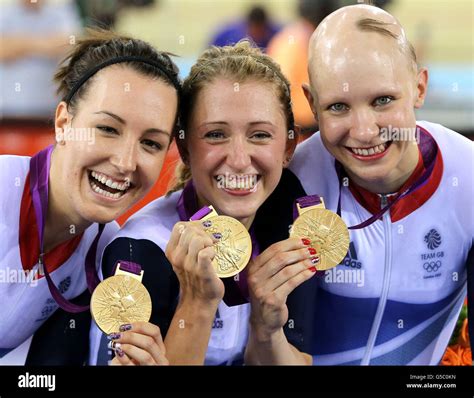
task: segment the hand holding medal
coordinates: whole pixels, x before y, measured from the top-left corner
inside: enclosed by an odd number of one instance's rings
[[[93,318],[100,329],[107,334],[110,341],[110,347],[116,355],[112,362],[113,365],[167,365],[168,361],[165,355],[166,350],[158,327],[148,322],[151,315],[152,304],[150,296],[145,286],[141,283],[144,272],[139,264],[128,261],[119,261],[116,266],[115,275],[103,280],[93,292],[90,307]]]
[[[195,214],[191,219],[193,220],[198,219],[203,220],[203,224],[206,233],[215,239],[214,248],[216,254],[212,262],[217,275],[221,278],[231,277],[241,272],[247,265],[250,259],[252,251],[252,244],[250,236],[244,225],[234,218],[217,214],[213,207],[209,206],[202,209]]]
[[[297,217],[293,224],[290,233],[290,237],[305,237],[309,239],[311,246],[315,248],[320,257],[320,262],[318,266],[318,270],[327,270],[336,266],[343,260],[347,253],[349,245],[349,234],[347,226],[339,216],[331,211],[325,208],[323,199],[317,195],[313,195],[297,199],[295,215]]]
[[[92,295],[91,302],[91,310],[92,316],[100,329],[107,334],[119,331],[121,325],[137,322],[148,322],[151,315],[151,298],[145,286],[141,283],[143,275],[140,265],[132,262],[124,261],[118,261],[116,268],[115,275],[104,280],[97,286]]]

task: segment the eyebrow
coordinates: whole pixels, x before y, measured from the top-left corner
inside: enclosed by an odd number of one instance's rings
[[[98,112],[94,112],[94,114],[105,114],[113,118],[123,125],[126,125],[126,121],[117,115],[111,112],[107,111],[100,111]],[[150,128],[145,130],[145,133],[157,133],[164,134],[168,136],[172,136],[170,135],[172,134],[164,130],[156,128]]]
[[[387,88],[370,93],[370,97],[374,99],[385,96],[390,95],[395,95],[399,93],[400,91],[401,90],[395,87],[387,87]],[[346,103],[348,98],[344,98],[339,96],[334,96],[333,98],[327,97],[329,98],[319,98],[319,103],[321,107],[324,107],[338,103]]]
[[[199,125],[198,129],[203,127],[207,125],[217,124],[228,125],[229,123],[225,121],[208,121],[210,122],[205,122]],[[254,125],[263,124],[267,124],[273,126],[275,125],[271,121],[265,120],[259,120],[257,121],[253,121],[247,124],[251,126]]]

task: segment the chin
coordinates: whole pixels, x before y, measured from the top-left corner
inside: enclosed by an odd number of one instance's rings
[[[254,216],[257,210],[258,210],[258,206],[254,206],[250,204],[244,205],[245,204],[240,204],[236,206],[228,205],[224,205],[221,209],[220,214],[224,214],[231,217],[238,219],[242,219],[247,218]]]

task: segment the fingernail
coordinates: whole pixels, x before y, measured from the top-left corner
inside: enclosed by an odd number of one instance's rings
[[[310,241],[310,240],[306,238],[302,238],[302,243],[307,246],[309,246],[311,242]]]
[[[308,250],[311,256],[312,255],[316,255],[317,253],[316,249],[315,249],[311,247],[309,248],[308,249]]]
[[[130,324],[123,324],[125,325],[121,325],[119,329],[122,332],[124,332],[132,329],[132,325]]]
[[[314,273],[318,270],[317,269],[314,265],[313,267],[310,267],[309,270]]]
[[[111,333],[107,335],[107,337],[109,340],[113,340],[120,339],[121,335],[121,333]]]
[[[123,357],[124,355],[124,353],[122,349],[121,348],[120,343],[117,343],[115,346],[115,352],[119,357]]]
[[[219,239],[223,238],[222,237],[222,234],[220,233],[215,233],[213,234],[214,238]]]
[[[312,257],[311,259],[311,263],[314,264],[318,264],[320,260],[318,256],[316,257]]]
[[[202,225],[206,228],[210,227],[212,224],[213,223],[209,220],[206,220],[202,222]]]

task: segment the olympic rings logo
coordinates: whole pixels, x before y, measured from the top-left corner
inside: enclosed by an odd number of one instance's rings
[[[433,262],[435,261],[430,262],[426,262],[423,264],[423,268],[428,272],[436,272],[441,266],[441,261],[437,260],[439,261]]]

